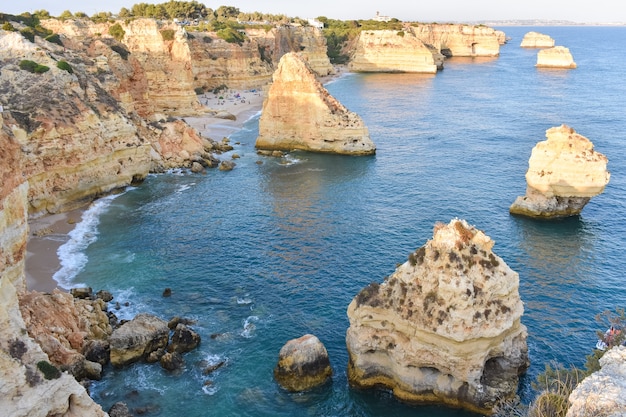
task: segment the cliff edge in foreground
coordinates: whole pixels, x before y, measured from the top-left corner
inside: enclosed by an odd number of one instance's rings
[[[349,353],[348,377],[351,384],[361,388],[384,387],[391,389],[396,397],[409,402],[445,404],[481,413],[490,413],[497,400],[513,397],[517,391],[519,376],[528,368],[527,331],[521,320],[523,305],[518,292],[519,278],[491,249],[494,243],[488,236],[462,220],[454,219],[447,225],[437,224],[434,229],[433,238],[409,256],[408,260],[381,284],[373,283],[363,289],[351,302],[347,312],[350,324],[345,340]]]

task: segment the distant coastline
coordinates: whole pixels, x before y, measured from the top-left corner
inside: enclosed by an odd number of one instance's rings
[[[499,20],[479,21],[465,22],[469,24],[481,24],[492,27],[496,26],[612,26],[626,26],[626,22],[589,22],[585,23],[561,20],[524,19],[526,20]]]

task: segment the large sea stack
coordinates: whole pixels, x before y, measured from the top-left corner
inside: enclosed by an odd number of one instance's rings
[[[273,76],[273,81],[263,105],[262,113],[259,122],[259,135],[256,141],[256,148],[262,150],[275,150],[288,151],[297,150],[352,155],[370,155],[375,153],[376,148],[362,119],[355,113],[348,110],[324,88],[304,59],[298,53],[288,53],[282,57]]]
[[[519,277],[504,261],[492,252],[493,240],[463,220],[454,219],[448,224],[437,224],[434,229],[433,238],[409,256],[408,260],[381,284],[372,282],[352,300],[347,312],[350,323],[346,338],[349,354],[348,377],[351,385],[362,388],[383,387],[391,389],[396,397],[409,402],[446,404],[482,413],[490,413],[498,399],[513,397],[517,391],[519,375],[528,368],[527,331],[521,320],[523,305],[518,292]]]
[[[545,218],[565,217],[579,214],[591,198],[603,192],[610,179],[610,174],[607,168],[608,161],[605,155],[595,151],[592,142],[566,125],[547,129],[546,134],[547,140],[539,142],[533,149],[529,161],[529,167],[526,174],[527,188],[525,196],[518,197],[510,208],[510,213],[532,217]]]

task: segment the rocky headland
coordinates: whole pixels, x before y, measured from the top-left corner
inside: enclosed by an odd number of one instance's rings
[[[539,142],[532,150],[526,177],[527,187],[525,195],[517,198],[510,208],[510,213],[539,218],[549,218],[573,216],[579,214],[591,198],[602,193],[610,178],[610,174],[607,169],[608,159],[602,154],[594,150],[593,143],[587,138],[577,133],[569,126],[563,125],[546,130],[547,140]]]
[[[355,113],[348,110],[325,89],[303,57],[296,53],[290,53],[283,56],[273,76],[273,81],[267,93],[259,122],[259,134],[255,145],[257,149],[267,151],[288,151],[297,150],[352,155],[370,155],[375,153],[376,148],[362,119]]]
[[[539,68],[566,69],[575,69],[577,66],[569,49],[562,46],[556,46],[551,48],[538,50],[536,67]]]
[[[548,35],[533,31],[532,31],[525,34],[521,42],[520,47],[525,48],[552,48],[555,44],[555,40]]]
[[[370,30],[361,32],[356,42],[356,46],[348,67],[353,72],[398,72],[435,74],[438,69],[433,50],[429,49],[424,43],[411,32],[407,31],[379,30]],[[441,62],[443,57],[438,57],[437,61]]]
[[[504,32],[496,30],[490,27],[481,25],[449,24],[421,24],[410,26],[410,31],[425,44],[432,48],[446,57],[495,57],[499,56],[500,50],[500,45],[504,44],[506,39]]]
[[[351,302],[347,312],[350,324],[345,340],[349,353],[348,378],[353,386],[364,388],[384,387],[392,390],[395,396],[408,402],[445,404],[489,414],[498,400],[514,397],[520,376],[529,365],[526,328],[521,322],[523,307],[519,294],[519,277],[492,250],[494,242],[481,231],[461,220],[456,219],[447,224],[437,224],[434,229],[433,238],[417,250],[382,283],[373,282],[362,290]]]

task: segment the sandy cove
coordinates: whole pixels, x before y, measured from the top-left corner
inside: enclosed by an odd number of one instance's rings
[[[27,245],[27,252],[25,269],[27,289],[44,292],[49,292],[58,287],[57,283],[53,278],[54,273],[60,269],[61,265],[57,252],[60,246],[70,239],[69,234],[73,229],[75,224],[82,220],[83,208],[64,213],[60,213],[29,220],[30,233]],[[217,141],[227,138],[242,128],[245,122],[261,112],[266,90],[262,89],[242,90],[231,89],[218,93],[208,92],[198,96],[199,101],[206,109],[206,115],[182,118],[205,137]],[[334,74],[321,78],[320,82],[325,84],[339,77],[347,72],[345,66],[336,66]],[[231,114],[235,120],[225,117]]]
[[[70,238],[69,234],[82,219],[82,215],[86,208],[82,208],[68,212],[48,215],[33,219],[29,219],[29,235],[25,266],[26,284],[28,290],[44,292],[51,292],[56,288],[63,290],[53,278],[54,273],[60,269],[61,265],[57,252],[60,246],[67,242]],[[205,137],[220,142],[224,137],[228,137],[242,128],[244,123],[260,112],[262,108],[264,94],[262,90],[230,90],[215,94],[211,92],[198,96],[199,101],[207,110],[207,115],[182,118]],[[226,116],[226,112],[234,116],[235,120],[215,116],[221,114]]]

